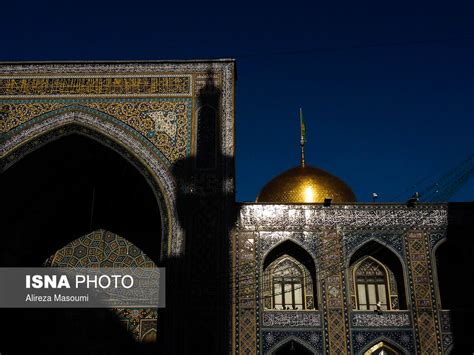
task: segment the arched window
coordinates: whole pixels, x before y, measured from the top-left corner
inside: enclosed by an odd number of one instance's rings
[[[315,269],[312,257],[301,247],[290,241],[286,241],[273,249],[267,256],[264,262],[263,285],[263,301],[264,309],[287,310],[304,310],[316,308],[315,275]]]
[[[393,310],[406,309],[406,302],[404,274],[400,258],[391,250],[375,241],[370,241],[358,249],[350,258],[350,267],[348,275],[352,308],[356,310]]]
[[[304,309],[304,275],[303,266],[301,265],[295,260],[289,257],[285,257],[278,262],[273,269],[272,276],[272,290],[273,308],[282,310],[286,310],[290,309],[295,310],[300,310]]]
[[[373,310],[377,309],[386,310],[390,308],[388,300],[388,286],[387,273],[385,267],[375,259],[371,257],[367,257],[357,264],[354,270],[354,279],[356,284],[357,302],[359,310]]]
[[[400,355],[403,353],[394,347],[390,345],[389,345],[385,342],[379,342],[367,350],[364,354],[365,355]]]

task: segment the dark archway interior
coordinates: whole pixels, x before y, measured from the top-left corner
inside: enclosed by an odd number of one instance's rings
[[[155,196],[149,184],[136,168],[116,152],[96,141],[81,135],[73,134],[52,142],[26,156],[2,173],[0,185],[5,222],[2,227],[2,248],[0,252],[0,264],[5,267],[38,267],[56,251],[75,239],[99,228],[109,230],[129,240],[146,253],[155,263],[159,264],[161,236],[161,227],[159,207]],[[100,309],[2,309],[1,314],[9,323],[2,335],[2,349],[8,353],[26,353],[32,349],[36,353],[128,353],[134,350],[157,352],[153,345],[142,345],[135,342],[111,311]],[[26,335],[27,339],[19,339],[18,334]]]
[[[440,297],[442,309],[452,310],[458,307],[458,303],[457,300],[458,296],[457,292],[452,292],[459,289],[457,274],[464,268],[465,260],[459,257],[463,251],[459,249],[460,245],[456,245],[449,240],[438,247],[435,254]]]
[[[264,270],[274,261],[280,257],[284,255],[288,255],[294,258],[304,265],[310,273],[313,283],[313,291],[315,303],[315,307],[319,309],[317,302],[318,298],[317,294],[316,275],[316,270],[315,265],[313,259],[309,253],[301,247],[295,243],[289,240],[286,240],[271,250],[267,255],[264,260]]]
[[[52,142],[26,156],[3,173],[1,187],[2,204],[6,207],[5,213],[4,238],[0,263],[4,266],[39,266],[51,255],[69,242],[94,230],[102,228],[122,236],[136,245],[158,264],[160,252],[161,232],[160,214],[157,201],[151,188],[145,179],[134,166],[113,150],[89,138],[79,135],[70,135]]]
[[[371,256],[386,265],[394,273],[397,284],[398,297],[399,301],[399,308],[403,310],[407,309],[407,301],[405,287],[403,269],[399,258],[390,250],[379,243],[374,241],[370,241],[357,250],[352,256],[350,261],[350,265],[353,265],[366,256]]]
[[[313,352],[309,350],[298,342],[294,341],[295,340],[291,340],[281,346],[275,353],[275,355],[309,355],[313,354]]]

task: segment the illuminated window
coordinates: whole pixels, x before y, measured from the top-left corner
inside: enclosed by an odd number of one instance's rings
[[[353,253],[350,259],[350,270],[348,273],[351,308],[355,310],[370,310],[377,309],[376,304],[380,301],[380,310],[396,310],[407,309],[404,273],[400,257],[396,255],[393,251],[375,241],[369,241]]]
[[[296,261],[289,258],[286,258],[282,260],[273,268],[272,279],[273,290],[272,288],[273,304],[275,309],[286,310],[300,310],[304,309],[303,303],[304,297],[304,275],[302,267]]]
[[[316,280],[316,271],[314,261],[312,257],[305,249],[291,241],[287,240],[274,247],[266,256],[263,261],[263,275],[261,288],[262,292],[262,303],[265,310],[313,310],[317,308]]]
[[[371,257],[367,257],[358,264],[355,269],[355,280],[358,309],[361,310],[374,310],[378,309],[385,310],[389,309],[388,300],[387,273],[383,265],[375,259]]]

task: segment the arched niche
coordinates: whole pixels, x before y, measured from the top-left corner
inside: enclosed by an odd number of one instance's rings
[[[159,187],[151,184],[136,167],[111,148],[97,141],[101,136],[91,137],[73,129],[72,133],[58,132],[60,136],[25,155],[2,174],[2,196],[9,208],[6,212],[9,222],[5,227],[5,232],[12,237],[4,243],[2,264],[6,266],[38,266],[47,257],[73,239],[99,228],[113,230],[137,245],[149,255],[157,264],[161,260],[163,213],[157,195]],[[86,133],[93,134],[92,130]]]
[[[22,160],[25,156],[54,141],[72,134],[79,134],[95,140],[117,152],[134,165],[153,187],[153,191],[159,203],[162,225],[162,233],[160,237],[162,241],[161,252],[163,257],[172,255],[176,256],[182,254],[183,242],[183,234],[177,215],[175,181],[168,169],[169,161],[139,133],[110,116],[101,113],[100,115],[93,110],[80,107],[67,107],[39,117],[8,132],[4,135],[0,149],[1,159],[1,171],[9,170],[12,165]]]
[[[352,308],[358,309],[360,295],[358,290],[360,286],[357,283],[358,277],[357,272],[361,266],[370,266],[363,263],[371,263],[375,268],[380,267],[381,272],[385,274],[386,282],[387,306],[387,310],[407,309],[406,281],[405,272],[400,259],[393,251],[381,244],[375,241],[369,241],[360,247],[350,256],[349,261],[348,279]],[[379,280],[373,284],[383,283]]]
[[[100,229],[88,234],[73,241],[57,251],[46,260],[45,266],[57,268],[75,268],[79,267],[90,268],[129,268],[133,267],[150,268],[156,267],[156,264],[139,248],[126,239],[116,234],[106,230]],[[129,333],[136,341],[145,343],[156,342],[157,334],[157,308],[114,308],[110,310],[115,313],[118,319]],[[82,319],[79,315],[82,310],[77,310],[75,321]]]
[[[264,309],[289,310],[310,310],[318,308],[318,303],[316,279],[316,270],[314,261],[310,254],[302,247],[290,240],[286,240],[273,248],[265,257],[263,263],[263,277],[262,298]],[[286,297],[290,303],[284,301]]]

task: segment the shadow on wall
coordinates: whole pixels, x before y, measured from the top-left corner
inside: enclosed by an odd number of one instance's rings
[[[177,182],[177,202],[180,224],[184,229],[185,240],[184,257],[167,260],[167,308],[159,311],[160,327],[158,333],[164,342],[165,354],[224,354],[229,352],[229,346],[231,301],[230,262],[229,258],[230,244],[230,232],[235,222],[233,182],[234,172],[234,157],[223,156],[221,152],[222,136],[218,133],[223,130],[221,113],[220,90],[214,83],[213,73],[209,71],[206,81],[199,90],[197,105],[197,133],[196,152],[194,156],[177,161],[172,168]]]
[[[451,310],[453,341],[453,349],[452,354],[470,354],[474,353],[474,276],[474,203],[449,203],[448,208],[448,223],[447,240],[437,248],[436,253],[437,271],[442,309]]]

